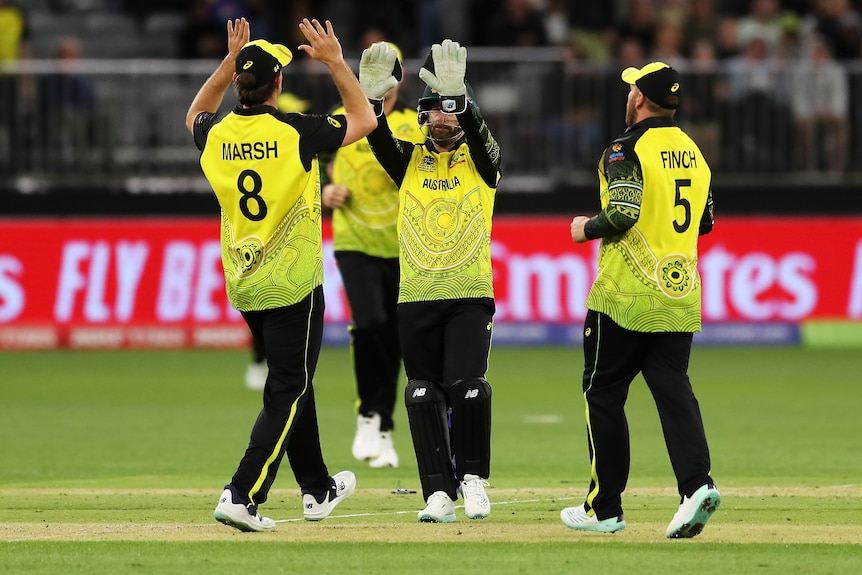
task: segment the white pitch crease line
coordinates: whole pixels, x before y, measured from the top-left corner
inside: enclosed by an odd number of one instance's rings
[[[353,518],[362,517],[385,516],[392,516],[417,513],[422,510],[411,510],[409,511],[401,511],[374,513],[362,513],[338,515],[331,515],[327,518]],[[516,500],[500,502],[491,502],[492,507],[497,506],[526,503],[535,503],[549,500],[539,499],[531,499],[527,500]],[[275,523],[280,523],[306,521],[304,518],[294,518],[290,519],[274,520]],[[575,497],[567,497],[565,498],[554,498],[553,501],[561,501],[579,498]],[[456,505],[455,509],[462,509],[464,505]]]

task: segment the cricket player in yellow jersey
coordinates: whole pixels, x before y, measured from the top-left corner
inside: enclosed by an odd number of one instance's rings
[[[575,530],[614,532],[625,528],[621,497],[628,481],[630,457],[628,429],[624,408],[631,381],[641,372],[656,403],[681,502],[665,533],[668,538],[696,537],[722,500],[710,474],[710,456],[700,410],[687,374],[693,334],[701,329],[701,285],[697,267],[699,238],[713,229],[711,171],[695,142],[675,124],[674,116],[682,95],[679,73],[662,62],[653,62],[640,69],[626,68],[621,79],[630,85],[626,111],[627,130],[605,149],[598,168],[602,211],[592,218],[576,216],[569,227],[576,244],[600,238],[597,277],[588,296],[584,335],[585,370],[582,378],[592,478],[584,505],[562,509],[562,523]]]
[[[325,517],[355,489],[355,475],[348,470],[330,476],[322,456],[312,383],[322,340],[324,304],[319,170],[316,155],[362,139],[376,124],[374,114],[353,73],[343,59],[342,49],[330,23],[305,19],[298,26],[309,43],[298,48],[327,66],[345,105],[344,115],[320,116],[278,112],[277,101],[282,89],[282,69],[290,63],[293,54],[285,47],[262,40],[249,41],[249,25],[245,18],[227,22],[229,54],[200,89],[188,111],[185,122],[201,152],[200,165],[220,203],[222,257],[229,300],[242,314],[256,340],[263,345],[269,370],[263,392],[263,407],[254,423],[247,449],[213,513],[217,520],[244,531],[275,530],[276,522],[259,514],[258,506],[265,502],[285,453],[301,490],[304,519],[316,521]],[[232,83],[240,104],[227,114],[217,113],[226,90]]]
[[[401,363],[401,354],[396,313],[399,278],[397,226],[399,201],[398,188],[375,157],[367,140],[363,139],[339,150],[329,165],[330,182],[322,187],[322,204],[332,210],[333,248],[351,311],[350,337],[357,394],[357,426],[351,451],[356,459],[368,461],[371,467],[397,467],[399,462],[392,438],[394,427],[393,413],[395,407]],[[426,139],[417,122],[417,111],[397,98],[401,81],[383,96],[383,112],[395,137],[421,144]],[[399,58],[395,68],[400,68],[401,56],[397,47],[390,43]],[[334,110],[337,115],[344,107]]]
[[[421,522],[453,522],[459,484],[467,518],[486,518],[492,510],[485,489],[490,472],[491,388],[485,378],[495,309],[490,244],[493,207],[500,174],[500,150],[480,113],[471,90],[465,81],[466,48],[448,39],[434,45],[418,76],[428,85],[419,103],[419,122],[427,131],[427,140],[420,145],[394,136],[383,110],[383,94],[374,88],[393,72],[391,66],[369,67],[360,71],[360,83],[378,115],[378,127],[367,137],[376,157],[399,188],[398,238],[399,242],[400,283],[397,315],[407,383],[405,401],[426,508],[417,515]],[[394,51],[382,42],[371,49],[387,53],[385,61],[395,61]]]

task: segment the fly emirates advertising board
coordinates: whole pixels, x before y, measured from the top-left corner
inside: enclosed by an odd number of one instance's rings
[[[0,219],[0,349],[151,347],[239,347],[249,345],[249,333],[239,313],[232,309],[226,298],[220,252],[218,218],[120,218],[112,219]],[[701,239],[699,266],[702,282],[704,331],[695,338],[698,343],[795,343],[800,323],[813,320],[862,321],[862,218],[718,218],[714,232]],[[595,275],[598,241],[575,246],[569,237],[569,217],[496,217],[492,234],[496,300],[494,344],[567,344],[580,342],[585,299]],[[324,223],[326,322],[325,339],[328,344],[347,343],[350,314],[332,252],[329,221]]]

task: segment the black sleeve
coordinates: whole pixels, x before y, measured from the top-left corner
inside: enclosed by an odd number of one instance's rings
[[[339,149],[343,143],[347,127],[347,119],[342,115],[309,115],[297,113],[287,113],[288,122],[300,133],[299,154],[304,167],[308,170],[314,157],[326,152],[333,152]]]
[[[206,112],[201,112],[196,117],[193,123],[193,135],[196,146],[202,152],[206,144],[208,133],[210,130],[222,117],[217,114]]]
[[[588,240],[619,235],[635,225],[639,218],[643,192],[643,179],[640,161],[635,152],[620,142],[613,142],[603,153],[602,166],[608,186],[608,201],[605,208],[585,225],[584,232]]]
[[[483,181],[491,188],[496,188],[500,176],[501,154],[500,147],[492,135],[477,107],[470,103],[465,112],[457,115],[459,123],[464,131],[470,154]]]
[[[707,235],[713,230],[714,224],[713,196],[711,187],[708,193],[706,206],[702,215],[699,227],[699,235]]]
[[[385,115],[380,115],[378,119],[378,126],[366,137],[377,160],[399,188],[402,183],[414,148],[416,144],[395,138],[392,134]]]

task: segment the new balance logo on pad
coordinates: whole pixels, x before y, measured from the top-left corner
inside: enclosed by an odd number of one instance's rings
[[[465,393],[464,399],[470,399],[478,397],[478,389],[474,389],[470,390],[467,390],[466,395]]]
[[[424,388],[418,388],[413,392],[412,396],[413,398],[420,397],[424,397],[426,394],[427,389],[423,387]]]

